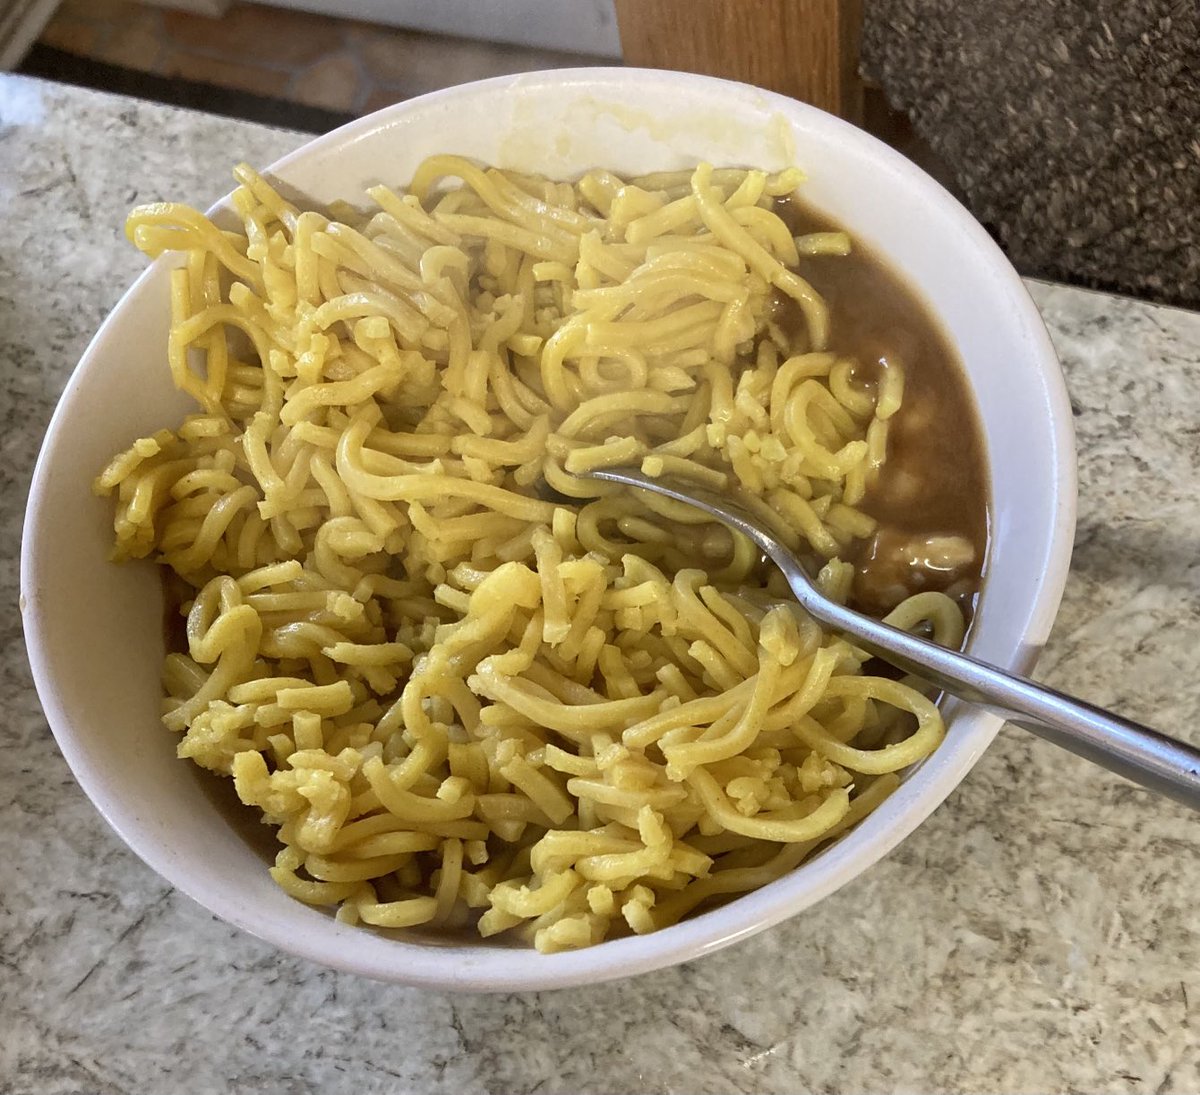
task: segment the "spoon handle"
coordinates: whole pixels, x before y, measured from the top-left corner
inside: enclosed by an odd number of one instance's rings
[[[798,560],[785,549],[775,556],[798,600],[821,621],[863,649],[963,700],[997,710],[1009,721],[1045,739],[1141,785],[1175,799],[1195,809],[1200,809],[1200,750],[1157,731],[988,664],[966,654],[946,648],[828,601],[813,605],[812,587]]]

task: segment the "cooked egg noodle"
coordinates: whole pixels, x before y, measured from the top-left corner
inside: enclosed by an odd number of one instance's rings
[[[628,181],[598,170],[570,186],[437,155],[420,166],[408,193],[373,187],[373,212],[299,210],[244,165],[232,203],[242,230],[229,232],[182,205],[140,206],[126,231],[146,253],[184,252],[171,277],[170,371],[200,411],[118,454],[95,485],[116,499],[116,559],[154,558],[187,583],[186,647],[166,655],[164,723],[181,734],[179,755],[233,779],[239,798],[277,828],[282,847],[271,875],[298,900],[337,907],[339,919],[391,928],[474,923],[483,936],[509,931],[550,952],[665,927],[702,904],[772,882],[875,808],[944,735],[938,708],[913,684],[863,675],[865,656],[797,610],[747,541],[682,505],[575,477],[617,463],[738,490],[788,546],[825,563],[820,582],[833,597],[847,598],[854,571],[838,557],[875,526],[858,506],[886,456],[886,425],[903,398],[899,365],[873,385],[856,382],[819,296],[795,271],[798,249],[771,203],[794,189],[799,175],[711,169]],[[963,618],[950,598],[927,592],[902,604],[890,618],[901,627],[932,626],[938,641],[959,645]],[[773,318],[782,298],[801,310],[803,333],[786,340]],[[842,239],[800,243],[829,263],[846,251]]]

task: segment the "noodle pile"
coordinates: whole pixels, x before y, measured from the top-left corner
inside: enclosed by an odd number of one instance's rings
[[[116,456],[95,485],[116,500],[116,559],[154,558],[185,586],[186,648],[166,655],[164,725],[181,735],[178,755],[232,778],[239,798],[279,830],[274,879],[302,902],[337,907],[339,919],[387,927],[475,925],[484,937],[507,931],[549,952],[668,926],[702,903],[769,883],[872,810],[899,784],[895,773],[928,755],[944,736],[938,708],[910,683],[863,675],[864,653],[826,634],[794,605],[748,541],[671,500],[575,476],[614,463],[743,491],[747,504],[794,549],[823,561],[822,588],[845,600],[854,570],[838,557],[875,525],[857,506],[885,460],[889,421],[901,405],[904,376],[895,364],[867,382],[835,348],[824,302],[794,270],[802,253],[835,263],[850,243],[841,232],[793,237],[772,206],[799,183],[799,174],[700,168],[628,181],[598,170],[571,184],[481,168],[454,156],[434,156],[419,168],[407,193],[371,187],[372,210],[300,211],[244,165],[232,200],[242,230],[227,232],[181,204],[140,206],[126,232],[146,254],[185,253],[171,277],[170,371],[201,409]],[[958,646],[964,626],[957,606],[941,593],[908,598],[888,619]]]

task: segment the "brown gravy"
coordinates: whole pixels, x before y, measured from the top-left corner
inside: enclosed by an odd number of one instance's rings
[[[881,258],[856,240],[848,257],[802,257],[798,269],[829,305],[833,349],[860,362],[863,382],[872,382],[882,359],[898,359],[904,367],[904,399],[889,428],[887,460],[860,508],[879,522],[879,531],[870,539],[857,541],[848,558],[857,568],[855,602],[873,615],[887,612],[904,596],[927,589],[941,589],[956,597],[968,615],[973,610],[987,556],[989,487],[982,430],[966,378],[954,347],[922,301]],[[960,537],[974,549],[973,562],[951,569],[923,564],[931,538]],[[792,197],[779,202],[776,209],[795,234],[840,230],[838,226]]]

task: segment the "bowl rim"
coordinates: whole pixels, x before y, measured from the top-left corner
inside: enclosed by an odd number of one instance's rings
[[[55,670],[43,644],[40,600],[31,594],[42,585],[40,543],[52,533],[43,521],[41,502],[69,421],[83,409],[75,406],[80,379],[101,356],[98,348],[120,323],[123,302],[159,273],[164,257],[149,265],[135,280],[95,333],[64,387],[44,437],[32,479],[24,521],[20,565],[21,604],[27,652],[39,698],[58,745],[78,783],[116,833],[154,871],[212,913],[279,948],[324,965],[378,979],[437,989],[499,992],[561,988],[631,976],[699,957],[763,930],[806,909],[864,872],[915,830],[959,784],[999,730],[1001,717],[978,710],[957,712],[956,725],[968,721],[975,748],[950,765],[942,765],[890,828],[861,824],[841,839],[856,852],[846,864],[820,856],[799,870],[715,909],[649,935],[612,940],[582,950],[542,956],[529,949],[480,946],[440,947],[389,938],[391,959],[382,963],[368,953],[377,949],[337,943],[323,930],[265,931],[246,902],[196,883],[184,864],[163,855],[143,832],[143,823],[130,805],[109,794],[77,742],[72,718],[55,689]],[[949,229],[963,236],[1010,294],[1009,304],[1031,341],[1045,381],[1054,460],[1048,487],[1055,518],[1047,540],[1041,580],[1016,625],[1022,641],[1008,660],[1008,668],[1028,671],[1041,649],[1027,640],[1048,634],[1058,608],[1070,561],[1076,510],[1076,471],[1072,413],[1063,375],[1042,318],[1019,276],[984,229],[943,187],[902,155],[853,125],[811,106],[750,85],[694,74],[609,65],[524,73],[471,82],[410,99],[358,119],[304,143],[263,170],[284,176],[293,164],[354,141],[403,119],[408,113],[475,99],[481,92],[585,83],[598,88],[637,81],[649,91],[685,97],[696,88],[754,96],[762,106],[824,132],[827,137],[857,143],[892,171],[901,174],[933,204]],[[207,212],[228,207],[228,194]],[[363,938],[356,927],[348,938]]]

